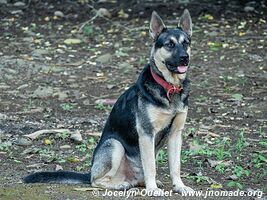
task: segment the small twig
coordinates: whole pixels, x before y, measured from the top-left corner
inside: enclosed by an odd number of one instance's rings
[[[107,97],[119,95],[122,93],[112,93],[114,94],[109,94],[100,96],[96,97],[98,96],[88,95],[91,97],[96,100],[99,99],[107,98]]]
[[[84,27],[86,25],[91,22],[92,22],[98,17],[100,17],[104,19],[114,25],[118,27],[121,27],[129,31],[133,30],[128,28],[124,25],[118,24],[116,24],[111,20],[108,18],[104,16],[100,15],[99,14],[98,10],[96,9],[91,5],[86,5],[90,8],[97,14],[89,20],[83,23],[79,29],[78,32],[80,33]]]
[[[23,136],[27,137],[33,140],[37,138],[41,135],[43,134],[54,133],[60,133],[67,132],[71,133],[72,132],[68,129],[43,129],[45,130],[40,130],[30,134],[24,135]]]
[[[85,26],[89,23],[93,21],[99,16],[98,11],[95,16],[89,20],[87,21],[82,24],[78,31],[79,33],[82,32],[82,31],[84,27]]]

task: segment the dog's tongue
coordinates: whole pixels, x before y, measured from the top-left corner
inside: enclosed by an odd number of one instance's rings
[[[178,72],[183,73],[185,73],[187,71],[188,67],[186,66],[178,66],[177,68]]]

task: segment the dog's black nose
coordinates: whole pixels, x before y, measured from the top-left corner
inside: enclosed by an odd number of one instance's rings
[[[180,56],[180,64],[183,65],[188,65],[189,61],[189,55],[188,54],[184,54]]]

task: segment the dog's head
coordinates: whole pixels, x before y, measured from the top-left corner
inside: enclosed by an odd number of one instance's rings
[[[192,33],[192,23],[189,11],[185,9],[176,28],[167,28],[158,14],[154,10],[151,17],[150,28],[150,34],[154,41],[151,53],[150,59],[164,78],[169,82],[176,85],[180,84],[180,81],[184,79],[186,75],[188,69],[190,58],[190,44]]]

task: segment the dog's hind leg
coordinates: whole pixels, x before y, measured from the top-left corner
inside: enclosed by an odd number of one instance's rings
[[[126,167],[130,167],[125,163],[127,162],[124,148],[120,142],[114,139],[109,139],[102,144],[97,151],[94,158],[93,165],[91,171],[92,176],[91,180],[92,182],[92,186],[110,189],[114,189],[118,190],[129,189],[132,185],[127,181],[127,177],[126,173],[127,171]]]

